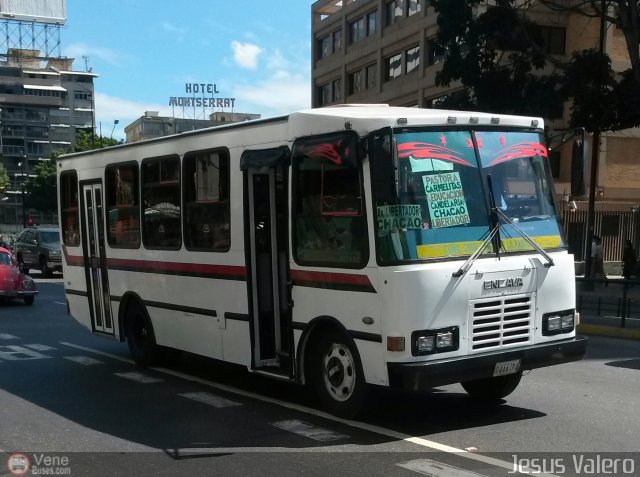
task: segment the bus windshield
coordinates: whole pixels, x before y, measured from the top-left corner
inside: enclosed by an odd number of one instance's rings
[[[483,253],[497,253],[495,246],[499,243],[501,253],[529,251],[534,249],[523,237],[523,232],[544,249],[565,247],[556,209],[547,154],[542,135],[536,132],[511,130],[449,130],[431,131],[404,129],[390,137],[377,139],[372,158],[378,260],[382,265],[428,259],[456,258],[471,255],[480,247],[492,228],[491,203],[502,212],[501,219],[500,240],[486,246]]]

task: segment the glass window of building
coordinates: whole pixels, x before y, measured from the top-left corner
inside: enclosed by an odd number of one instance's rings
[[[406,0],[407,2],[407,12],[408,16],[412,16],[420,12],[421,10],[421,1],[419,0]]]
[[[333,101],[337,102],[342,100],[342,83],[341,79],[337,79],[332,82],[333,93]]]
[[[350,95],[358,93],[362,90],[362,81],[363,71],[359,70],[349,74],[349,93]]]
[[[406,60],[406,70],[407,74],[419,68],[420,60],[420,49],[419,45],[409,49],[405,52]]]
[[[538,33],[543,44],[545,51],[550,54],[561,55],[565,54],[566,40],[566,28],[561,27],[538,26]]]
[[[318,95],[320,106],[325,105],[330,103],[332,98],[331,93],[331,83],[327,83],[318,87]]]
[[[318,59],[322,59],[327,57],[330,53],[331,44],[331,40],[329,36],[328,35],[323,37],[318,40]]]
[[[385,73],[386,77],[386,80],[390,80],[397,77],[401,76],[402,72],[402,54],[396,54],[385,59],[386,65],[386,69]]]
[[[340,51],[342,47],[342,30],[337,30],[332,33],[333,39],[333,52],[335,53]]]
[[[366,72],[366,88],[369,89],[375,88],[377,84],[377,66],[374,62],[374,64],[368,65],[365,70]]]
[[[387,26],[391,25],[395,23],[400,20],[403,16],[403,0],[393,0],[385,3],[386,15],[386,22]]]
[[[375,34],[377,29],[377,10],[374,11],[369,13],[368,13],[366,17],[367,17],[367,34],[370,36]]]
[[[351,43],[354,43],[361,40],[365,38],[366,35],[365,18],[361,17],[350,23]]]

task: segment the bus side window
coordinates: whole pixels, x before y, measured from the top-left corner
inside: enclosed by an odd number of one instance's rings
[[[107,210],[107,235],[109,246],[124,248],[138,248],[140,244],[140,216],[138,188],[138,167],[136,163],[109,165],[106,170],[106,184],[105,191]]]
[[[185,207],[184,223],[185,235],[185,247],[190,250],[225,252],[229,250],[231,242],[230,231],[230,215],[229,186],[230,178],[229,155],[227,151],[217,150],[186,154],[183,163],[183,174],[184,178],[183,199]]]
[[[181,230],[180,169],[179,157],[174,156],[146,159],[142,163],[142,184],[143,216],[143,244],[148,248],[171,249],[179,249],[182,243]]]
[[[61,204],[63,231],[63,244],[70,246],[77,246],[80,244],[79,225],[78,192],[77,172],[73,171],[61,173],[60,179],[61,195]]]

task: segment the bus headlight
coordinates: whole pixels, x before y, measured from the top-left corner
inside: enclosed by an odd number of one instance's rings
[[[456,351],[459,347],[459,332],[458,327],[451,327],[441,329],[414,331],[412,334],[412,356],[418,356],[442,352]]]
[[[569,333],[573,331],[575,327],[575,315],[574,310],[566,310],[566,311],[544,314],[542,320],[542,334],[545,336],[549,336],[562,333]]]

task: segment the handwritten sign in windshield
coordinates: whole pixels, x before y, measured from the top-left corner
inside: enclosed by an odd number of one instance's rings
[[[396,205],[394,206],[377,206],[377,222],[378,236],[383,236],[394,230],[422,229],[421,205]]]
[[[431,220],[431,228],[437,228],[446,227],[470,223],[469,213],[464,195],[459,172],[450,172],[448,173],[426,175],[422,176],[424,188],[428,202],[429,212]]]

